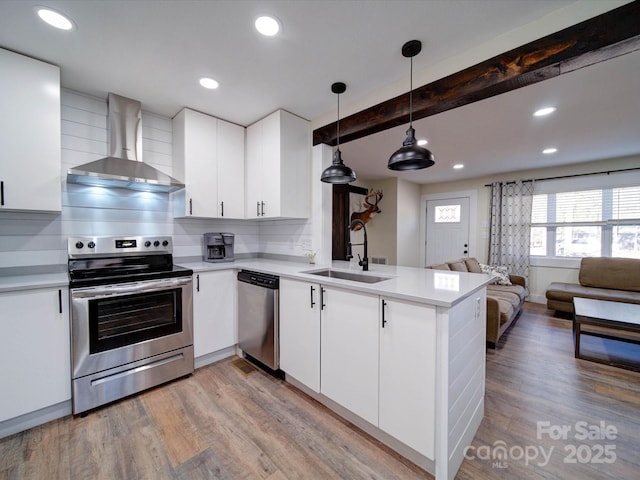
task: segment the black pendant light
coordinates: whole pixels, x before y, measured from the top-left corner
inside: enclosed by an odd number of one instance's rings
[[[339,148],[340,144],[340,136],[339,123],[340,119],[339,110],[339,95],[346,91],[346,84],[341,82],[337,82],[331,85],[332,92],[338,95],[338,109],[337,132],[337,148],[334,155],[332,165],[328,167],[322,172],[321,179],[322,182],[336,184],[347,184],[356,180],[356,175],[354,171],[343,163],[341,152]]]
[[[406,138],[403,143],[403,147],[399,149],[389,158],[388,165],[388,169],[398,171],[424,169],[435,164],[434,155],[428,149],[418,146],[415,137],[415,131],[412,126],[412,67],[413,57],[421,52],[421,42],[417,40],[411,40],[403,45],[402,50],[402,56],[411,58],[410,91],[410,124],[409,128],[406,132]]]

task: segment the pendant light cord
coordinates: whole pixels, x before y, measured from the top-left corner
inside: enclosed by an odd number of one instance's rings
[[[413,59],[413,55],[410,59],[410,129],[412,126],[412,71]]]
[[[340,140],[340,102],[339,100],[340,94],[337,94],[337,112],[338,116],[337,121],[337,147],[339,150]]]

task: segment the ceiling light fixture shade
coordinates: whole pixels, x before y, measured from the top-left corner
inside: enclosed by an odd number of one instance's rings
[[[337,148],[334,155],[332,165],[328,167],[322,172],[321,179],[322,182],[336,184],[347,184],[356,180],[356,174],[352,169],[345,165],[341,156],[341,152],[339,148],[340,144],[340,137],[339,122],[340,118],[339,111],[339,95],[346,91],[346,85],[341,82],[336,82],[331,87],[332,92],[338,95],[338,102],[337,137]]]
[[[421,42],[417,40],[411,40],[403,45],[402,50],[403,56],[411,59],[410,88],[410,123],[409,128],[406,132],[406,138],[403,143],[403,146],[391,155],[388,162],[388,169],[398,171],[423,169],[431,166],[435,164],[434,156],[428,149],[418,146],[415,136],[415,131],[412,125],[412,69],[413,57],[421,52]]]

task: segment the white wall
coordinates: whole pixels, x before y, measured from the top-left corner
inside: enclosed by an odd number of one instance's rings
[[[560,167],[511,172],[491,177],[483,177],[455,182],[422,185],[421,190],[422,195],[473,190],[477,192],[477,205],[475,205],[477,217],[476,237],[469,240],[476,243],[476,255],[481,263],[486,263],[488,258],[489,230],[490,188],[483,186],[494,181],[503,181],[519,179],[536,179],[559,176],[606,171],[638,167],[640,160],[639,156],[603,160]],[[549,283],[556,281],[577,282],[579,263],[574,261],[557,263],[553,266],[546,265],[542,266],[533,265],[530,270],[529,286],[530,294],[530,300],[545,303],[545,290]]]
[[[397,254],[397,265],[418,267],[421,266],[420,257],[420,217],[421,213],[420,196],[421,186],[405,180],[399,179],[397,187],[397,240],[396,244]]]

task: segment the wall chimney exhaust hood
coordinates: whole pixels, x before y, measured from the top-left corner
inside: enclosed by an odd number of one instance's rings
[[[95,186],[123,188],[140,191],[163,192],[171,192],[184,188],[183,183],[149,165],[142,162],[141,102],[110,93],[108,97],[108,124],[110,143],[110,156],[69,169],[67,176],[67,182]]]

